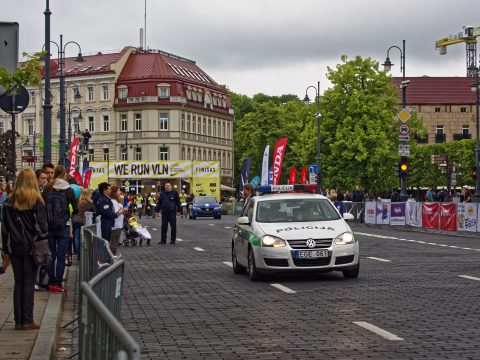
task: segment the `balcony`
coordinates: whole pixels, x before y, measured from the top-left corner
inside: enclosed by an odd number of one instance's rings
[[[466,139],[470,139],[472,138],[472,134],[470,133],[460,133],[458,134],[453,134],[453,140],[457,141]]]
[[[435,136],[435,143],[442,143],[446,141],[446,134],[438,133],[436,133]]]

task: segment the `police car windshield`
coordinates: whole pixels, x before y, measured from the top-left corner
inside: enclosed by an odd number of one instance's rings
[[[211,196],[199,196],[194,198],[194,203],[197,204],[206,204],[217,203],[215,197]]]
[[[337,220],[341,218],[336,210],[328,200],[324,199],[278,199],[280,200],[262,201],[258,202],[256,218],[256,222],[267,223],[300,222],[313,222]]]

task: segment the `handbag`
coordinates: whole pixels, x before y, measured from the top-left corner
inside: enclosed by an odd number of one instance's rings
[[[31,240],[32,244],[32,254],[34,261],[37,266],[44,265],[48,265],[53,261],[52,256],[47,237],[47,233],[42,233],[42,232],[38,223],[37,217],[35,213],[34,214],[35,222],[34,226],[35,226],[36,233],[33,239]]]

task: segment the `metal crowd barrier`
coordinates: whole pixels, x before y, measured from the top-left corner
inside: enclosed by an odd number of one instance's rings
[[[86,359],[90,360],[99,359],[140,359],[140,350],[139,346],[131,336],[124,328],[120,322],[120,312],[124,267],[124,260],[119,260],[93,277],[88,283],[84,281],[80,284],[81,302],[81,311],[80,334],[79,345],[80,343],[80,359]]]

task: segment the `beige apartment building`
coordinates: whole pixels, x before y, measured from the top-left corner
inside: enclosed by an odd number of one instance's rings
[[[475,138],[476,124],[476,93],[471,91],[471,87],[475,79],[468,77],[429,77],[426,76],[406,78],[411,81],[408,85],[406,93],[407,107],[410,111],[416,112],[418,116],[422,118],[428,131],[427,137],[419,138],[412,134],[418,143],[424,143],[433,144]],[[397,86],[401,85],[402,78],[394,78],[394,81]],[[399,95],[399,103],[402,95],[400,90]]]
[[[76,63],[74,58],[66,58],[63,72],[65,80],[66,136],[70,133],[79,135],[84,129],[88,129],[92,136],[88,152],[83,157],[91,162],[113,162],[125,160],[147,161],[166,160],[186,160],[219,161],[221,168],[221,184],[228,187],[233,185],[233,111],[228,93],[191,60],[157,50],[144,51],[133,47],[127,47],[120,51],[85,55],[82,63]],[[17,170],[27,166],[38,168],[43,164],[41,147],[43,128],[43,105],[44,88],[29,88],[31,100],[27,109],[17,117]],[[58,143],[60,126],[59,119],[59,84],[58,63],[53,58],[51,62],[52,122],[52,163],[59,163]],[[0,133],[11,128],[10,116],[0,111]],[[151,185],[153,180],[135,180],[136,186]]]

